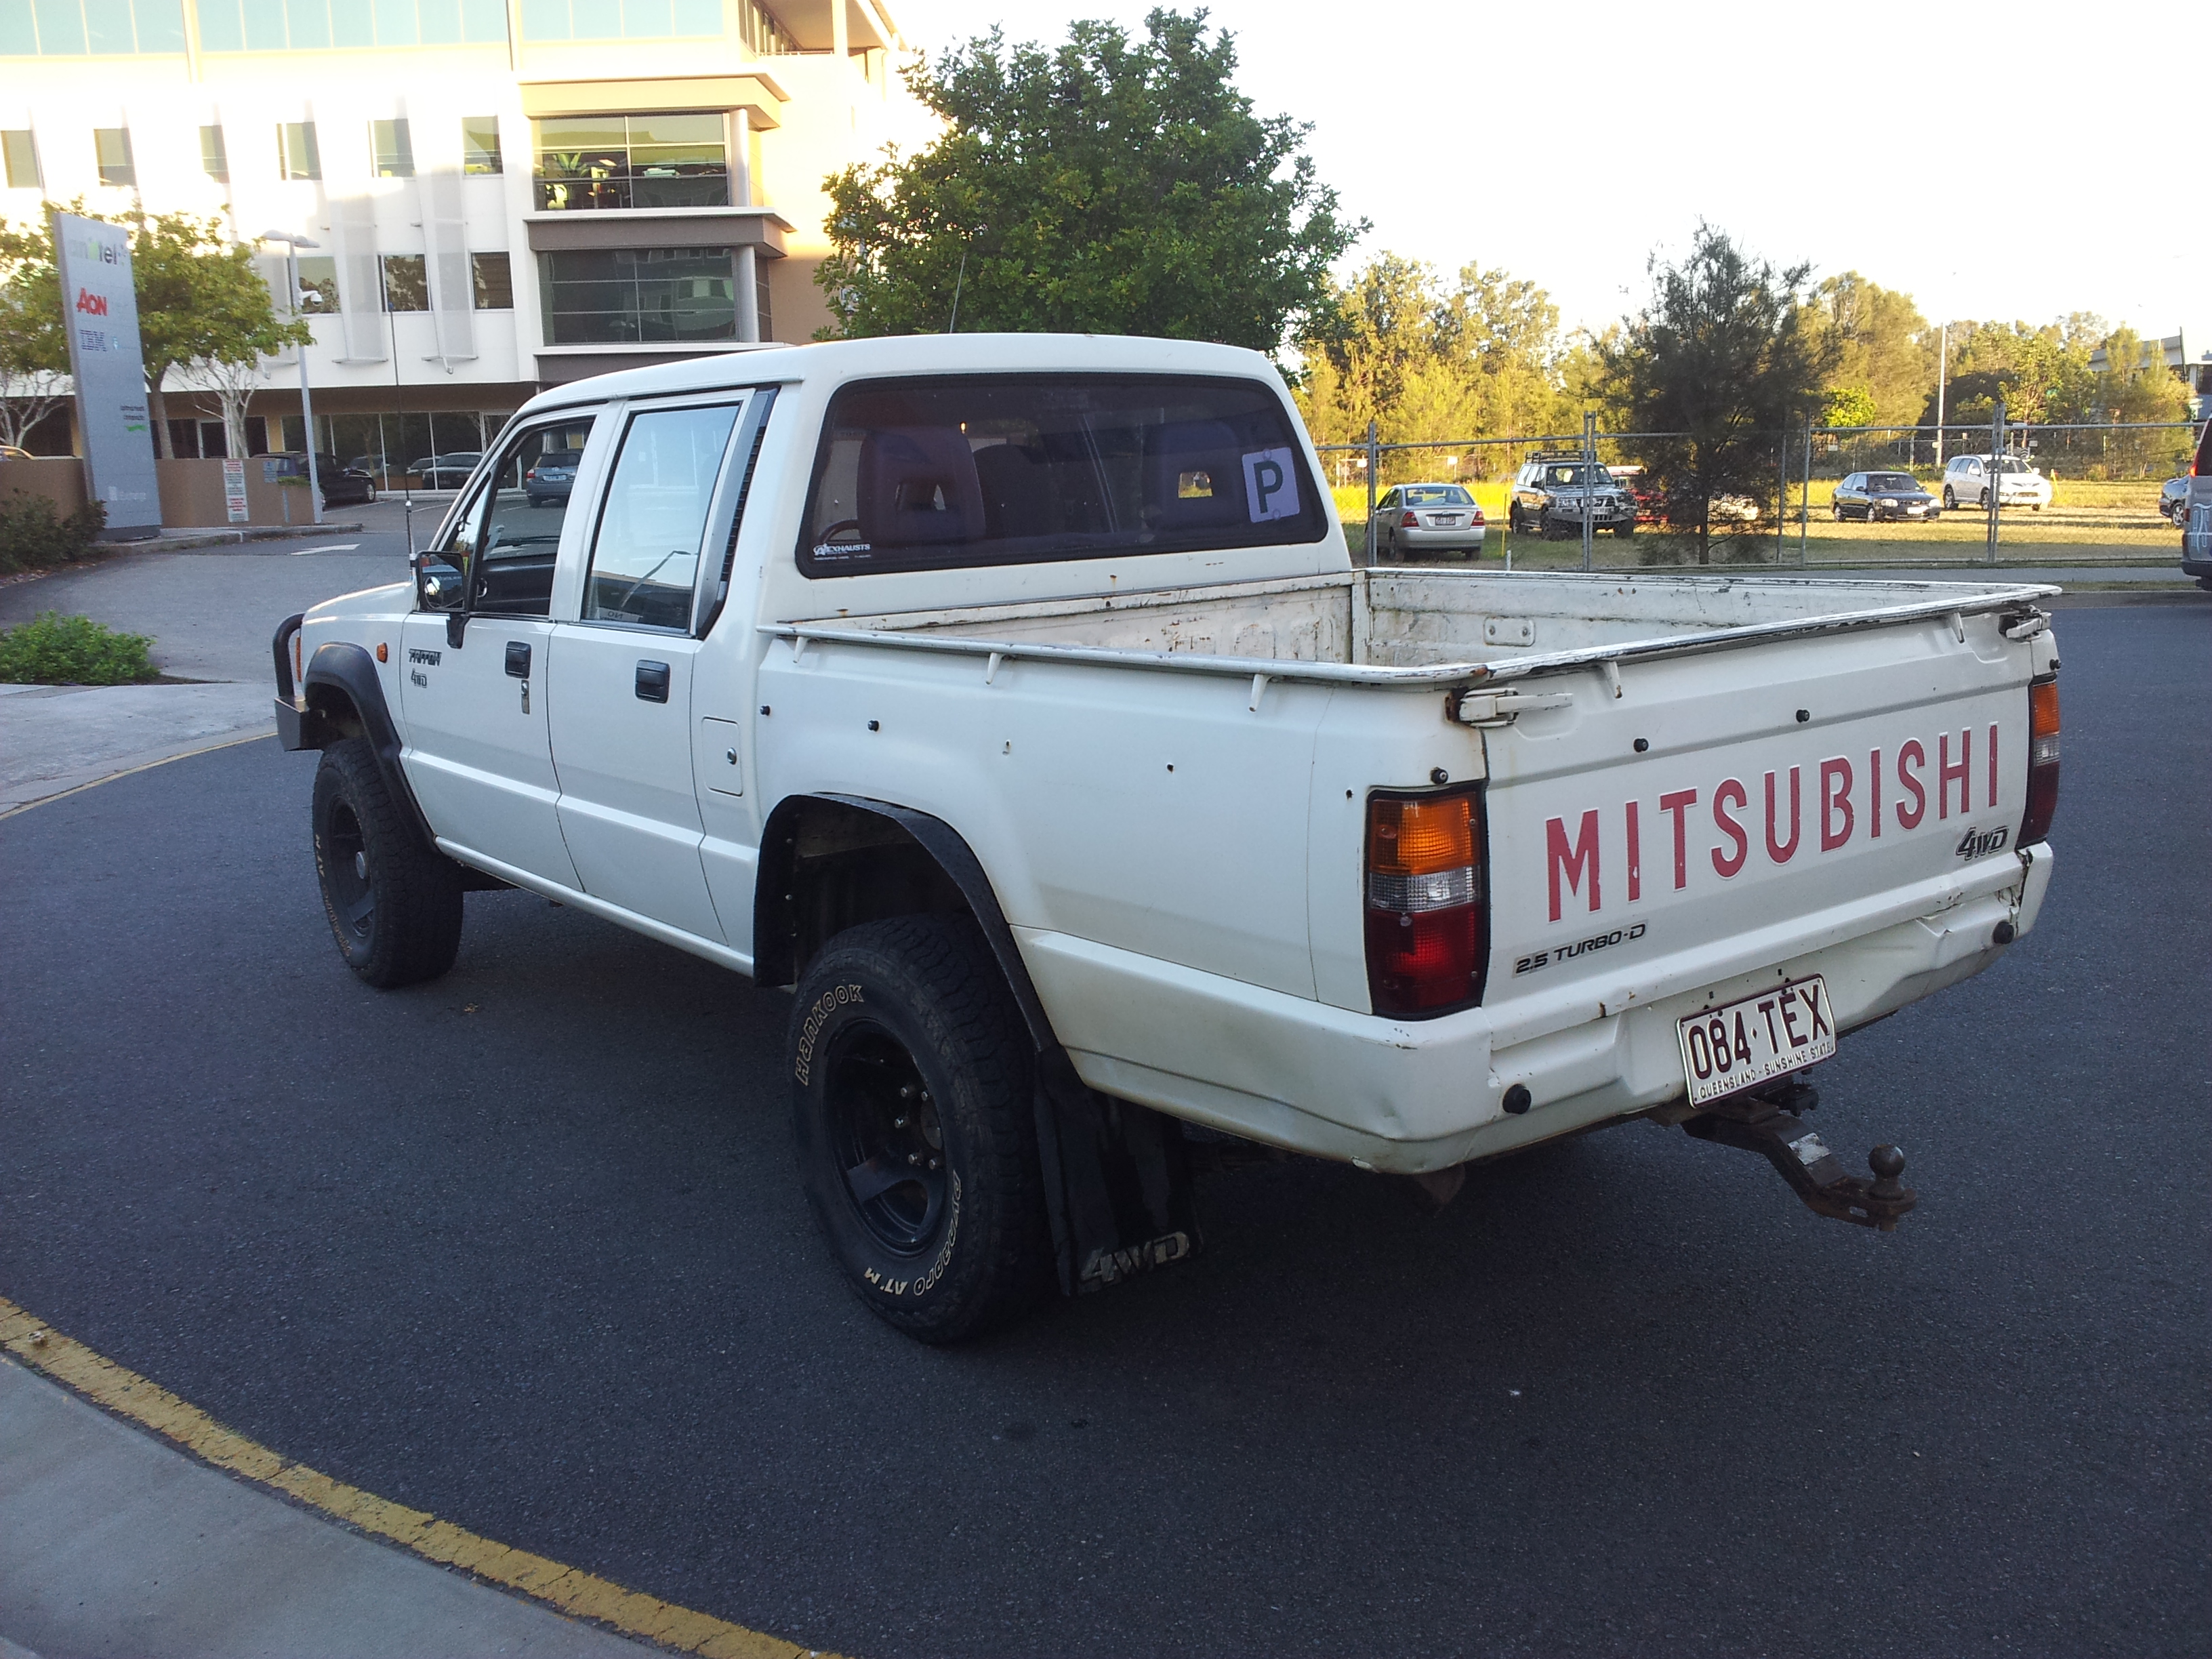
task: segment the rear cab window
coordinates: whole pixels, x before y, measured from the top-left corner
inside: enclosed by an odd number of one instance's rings
[[[1279,391],[1260,381],[1225,377],[1057,374],[967,375],[853,382],[834,394],[817,452],[797,554],[799,569],[811,578],[1299,544],[1322,540],[1331,522]]]

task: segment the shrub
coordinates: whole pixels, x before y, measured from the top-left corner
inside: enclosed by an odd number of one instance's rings
[[[143,635],[117,633],[82,616],[64,617],[49,611],[34,620],[0,632],[0,683],[109,685],[149,681],[159,676],[147,653],[152,640]]]
[[[63,517],[49,500],[16,489],[0,501],[0,574],[64,564],[85,556],[105,523],[105,506],[90,502]]]

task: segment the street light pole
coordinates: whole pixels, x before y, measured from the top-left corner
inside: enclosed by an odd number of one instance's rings
[[[298,345],[303,422],[303,443],[307,456],[313,522],[319,526],[324,521],[313,428],[307,343]],[[289,305],[295,319],[301,314],[301,295],[298,270],[298,252],[301,247],[315,248],[320,244],[298,234],[268,230],[260,236],[263,242],[281,242],[287,246],[287,266]]]

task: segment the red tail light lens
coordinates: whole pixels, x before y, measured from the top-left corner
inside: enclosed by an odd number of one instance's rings
[[[1474,510],[1471,520],[1473,524],[1480,525],[1486,523],[1484,511],[1479,507]]]
[[[2015,844],[2024,848],[2047,839],[2058,797],[2060,756],[2060,713],[2057,684],[2054,675],[2030,683],[2029,763],[2025,812]]]
[[[1417,528],[1420,526],[1416,514],[1409,510],[1403,513],[1400,523],[1401,528]]]
[[[1487,955],[1480,794],[1476,789],[1419,795],[1375,794],[1369,801],[1365,908],[1366,957],[1372,1007],[1376,1014],[1431,1018],[1480,1002]]]

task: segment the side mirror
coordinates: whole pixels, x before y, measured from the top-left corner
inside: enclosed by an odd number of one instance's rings
[[[426,550],[416,554],[414,575],[418,609],[456,612],[464,608],[466,594],[466,573],[441,553]]]

